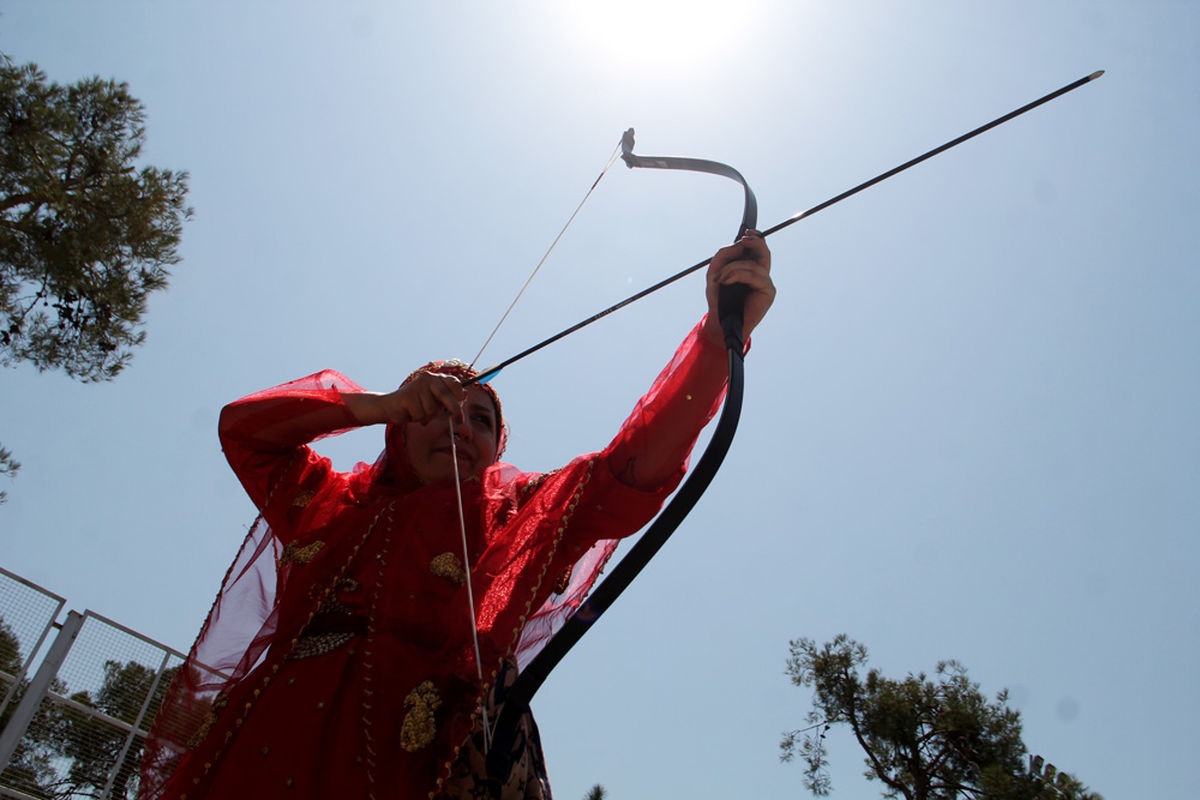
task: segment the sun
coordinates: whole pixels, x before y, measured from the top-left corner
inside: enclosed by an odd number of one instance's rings
[[[736,11],[730,3],[713,0],[606,0],[602,2],[563,2],[558,8],[570,39],[579,45],[583,57],[590,55],[606,70],[622,76],[662,79],[695,76],[717,68],[735,51],[754,21],[753,2]]]

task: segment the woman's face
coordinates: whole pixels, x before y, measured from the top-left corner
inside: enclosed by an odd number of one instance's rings
[[[467,400],[464,408],[467,419],[465,425],[461,419],[454,421],[455,445],[452,450],[449,416],[443,415],[423,423],[408,423],[404,430],[406,454],[413,473],[424,484],[454,478],[454,455],[457,454],[459,478],[479,477],[486,468],[496,461],[500,431],[494,405],[486,392],[477,386],[467,388]]]

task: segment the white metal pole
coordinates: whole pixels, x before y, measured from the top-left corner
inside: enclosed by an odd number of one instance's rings
[[[84,617],[76,611],[69,610],[50,648],[8,723],[0,734],[0,769],[6,768],[27,728],[56,676],[81,628]]]

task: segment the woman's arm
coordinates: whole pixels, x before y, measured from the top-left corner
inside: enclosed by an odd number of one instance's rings
[[[606,453],[609,467],[620,483],[650,492],[677,479],[700,431],[713,416],[723,395],[727,378],[727,356],[717,314],[718,295],[722,286],[741,283],[750,287],[745,306],[743,339],[747,339],[766,313],[775,298],[775,288],[770,277],[770,252],[762,236],[756,232],[750,232],[738,242],[717,252],[708,268],[706,286],[707,318],[684,342],[673,360],[657,379],[652,389],[639,403]]]
[[[333,473],[331,465],[305,445],[314,440],[357,427],[361,424],[343,396],[363,393],[360,387],[332,369],[253,394],[229,404],[220,412],[219,435],[225,455],[256,507],[265,512],[268,499],[290,502],[283,495],[299,493],[301,483],[309,492]]]
[[[450,376],[418,374],[401,388],[389,393],[367,392],[335,371],[328,370],[251,395],[227,405],[220,414],[219,435],[226,457],[257,507],[262,509],[282,484],[312,483],[314,469],[332,472],[326,461],[305,446],[314,440],[365,425],[422,421],[450,412],[461,417],[464,391],[458,381]]]

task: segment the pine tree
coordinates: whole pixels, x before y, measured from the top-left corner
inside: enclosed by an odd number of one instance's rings
[[[805,786],[816,796],[827,796],[832,791],[824,736],[835,725],[846,725],[866,755],[866,777],[883,783],[883,797],[910,800],[954,800],[959,797],[992,800],[1101,800],[1074,777],[1045,764],[1041,756],[1029,759],[1022,738],[1019,712],[1007,707],[1007,693],[1003,691],[990,703],[959,663],[952,661],[938,663],[934,680],[921,673],[895,681],[870,668],[864,678],[859,671],[869,658],[865,647],[841,634],[820,648],[810,639],[793,640],[787,672],[795,685],[813,687],[813,707],[808,716],[808,727],[786,733],[781,742],[781,759],[789,762],[797,756],[805,763]]]
[[[168,267],[181,261],[177,251],[184,221],[192,214],[185,204],[187,174],[138,164],[145,137],[144,109],[125,84],[94,77],[67,86],[51,83],[35,64],[16,66],[0,55],[0,365],[32,364],[39,370],[58,369],[81,381],[111,380],[131,360],[131,348],[144,342],[142,323],[149,293],[167,288]],[[19,465],[7,451],[0,450],[0,474],[14,475]]]

